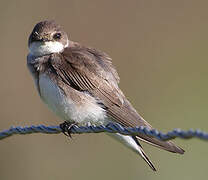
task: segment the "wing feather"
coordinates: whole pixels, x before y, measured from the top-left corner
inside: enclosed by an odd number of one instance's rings
[[[111,62],[111,59],[105,54],[95,50],[95,49],[86,48],[82,46],[74,46],[76,47],[66,48],[62,54],[53,54],[57,57],[51,57],[51,64],[56,71],[56,73],[60,75],[63,80],[67,82],[76,89],[80,91],[85,91],[89,93],[104,104],[106,110],[109,116],[115,121],[125,126],[131,127],[140,126],[146,126],[152,129],[152,126],[143,119],[136,111],[130,103],[125,97],[122,92],[118,87],[119,78],[117,73]],[[175,152],[182,154],[185,151],[176,146],[170,141],[166,142],[157,140],[158,139],[141,134],[136,137],[136,138],[144,141],[155,146],[159,147],[168,151]]]

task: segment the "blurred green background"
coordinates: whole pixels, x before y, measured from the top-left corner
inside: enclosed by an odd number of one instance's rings
[[[27,45],[27,39],[34,25],[41,20],[53,19],[62,25],[72,40],[77,41],[88,46],[95,47],[108,53],[112,58],[121,78],[120,87],[141,115],[156,128],[165,132],[177,127],[182,129],[197,128],[208,131],[208,87],[207,83],[208,71],[208,1],[176,0],[172,1],[166,0],[148,0],[113,1],[107,0],[103,1],[89,0],[47,1],[37,0],[11,1],[0,0],[0,45],[1,63],[0,78],[1,82],[0,105],[0,130],[6,129],[13,125],[26,125],[37,124],[56,125],[62,122],[42,103],[34,87],[32,79],[26,67]],[[158,171],[154,173],[139,156],[104,134],[78,135],[73,135],[73,139],[68,139],[63,135],[52,135],[34,134],[23,136],[14,136],[0,142],[0,180],[7,180],[14,179],[18,180],[27,179],[31,180],[84,179],[129,179],[133,180],[140,179],[157,180],[166,179],[171,180],[180,179],[187,180],[207,178],[208,143],[195,139],[185,141],[178,139],[174,141],[187,151],[183,156],[166,152],[148,145],[144,145],[145,150],[153,161]]]

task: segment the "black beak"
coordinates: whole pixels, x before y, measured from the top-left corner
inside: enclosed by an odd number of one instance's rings
[[[36,32],[32,32],[31,37],[31,42],[40,41],[42,41],[42,39],[38,33]]]
[[[40,36],[37,32],[32,32],[30,39],[30,42],[35,42],[39,41],[40,42],[45,42],[50,40],[46,37],[44,37]]]

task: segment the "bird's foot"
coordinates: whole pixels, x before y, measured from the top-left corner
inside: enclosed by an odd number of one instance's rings
[[[71,133],[71,128],[75,125],[76,125],[78,124],[74,122],[64,121],[66,122],[62,123],[59,125],[63,133],[67,136],[71,138],[73,137],[71,135],[72,131]]]

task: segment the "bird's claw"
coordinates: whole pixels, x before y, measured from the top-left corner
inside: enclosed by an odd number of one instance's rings
[[[64,121],[66,122],[62,123],[59,125],[63,133],[64,134],[69,137],[72,138],[71,134],[72,132],[71,133],[71,128],[75,125],[77,125],[77,123],[73,122],[73,123],[68,121]]]

